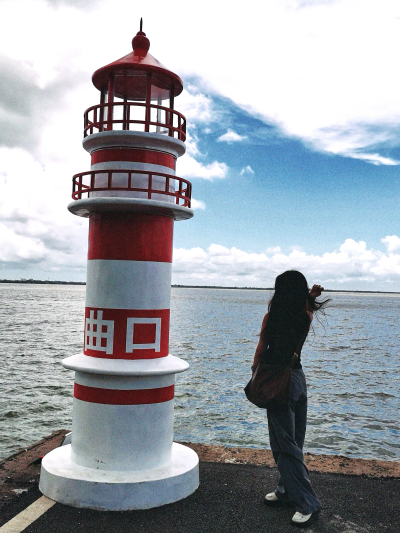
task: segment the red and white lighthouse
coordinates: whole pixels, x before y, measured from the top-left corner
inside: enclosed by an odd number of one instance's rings
[[[145,509],[177,501],[194,492],[198,486],[198,456],[190,449],[173,442],[173,406],[175,374],[186,370],[189,364],[168,353],[169,333],[171,272],[174,220],[191,219],[191,183],[175,175],[176,159],[185,153],[185,117],[174,109],[175,98],[183,89],[182,80],[148,53],[150,43],[141,27],[132,42],[133,50],[130,54],[96,71],[91,79],[101,95],[100,103],[86,110],[83,147],[91,154],[91,170],[73,177],[73,201],[67,208],[77,216],[89,217],[89,243],[87,273],[84,348],[82,353],[63,360],[64,367],[75,371],[72,443],[52,451],[43,458],[39,490],[54,500],[75,506],[109,510]]]

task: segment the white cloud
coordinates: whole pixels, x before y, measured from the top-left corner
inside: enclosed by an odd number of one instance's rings
[[[192,198],[191,201],[191,208],[194,210],[199,209],[204,210],[206,207],[205,203],[203,201]]]
[[[200,151],[198,147],[198,140],[195,129],[191,128],[187,134],[186,143],[186,153],[178,160],[177,169],[180,176],[186,178],[200,178],[210,180],[222,178],[226,178],[229,168],[225,163],[216,161],[206,164],[204,164],[198,160],[206,157]]]
[[[43,243],[39,238],[35,238],[31,236],[18,235],[14,230],[9,228],[4,224],[0,223],[0,262],[12,262],[10,263],[20,262],[35,263],[46,259],[47,255],[47,251]]]
[[[181,249],[174,248],[173,253],[173,261],[179,264],[179,263],[187,265],[191,263],[196,263],[200,261],[204,261],[207,257],[207,253],[200,247],[196,247],[188,250],[180,248]]]
[[[225,142],[229,143],[241,141],[247,138],[246,136],[242,136],[230,129],[228,129],[228,131],[224,134],[219,137],[218,137],[217,141],[220,142]]]
[[[354,152],[350,152],[342,155],[348,155],[356,159],[360,159],[371,163],[375,165],[385,165],[392,166],[399,165],[400,161],[391,158],[383,157],[376,153],[374,154],[363,154]]]
[[[386,244],[388,254],[389,253],[395,252],[395,251],[400,249],[400,239],[397,235],[393,235],[391,236],[387,236],[380,241]]]
[[[265,251],[266,254],[273,254],[280,253],[281,251],[281,247],[279,246],[275,246],[273,247],[268,247]]]
[[[315,148],[322,151],[366,161],[375,165],[387,165],[391,166],[400,164],[400,161],[390,158],[382,156],[378,152],[371,153],[367,153],[363,150],[373,147],[385,144],[392,145],[394,140],[390,138],[390,126],[383,126],[371,128],[365,125],[350,125],[346,128],[339,127],[333,127],[327,128],[322,132],[318,130],[307,139],[304,139]]]
[[[186,151],[185,155],[179,159],[178,168],[181,176],[187,178],[202,178],[207,180],[211,180],[226,177],[228,170],[228,166],[224,163],[216,161],[209,163],[204,163],[200,161],[206,157],[199,148],[198,126],[210,122],[217,120],[218,115],[213,107],[212,100],[201,92],[195,85],[189,83],[187,88],[185,88],[179,98],[179,111],[185,115],[187,120]],[[204,209],[204,207],[197,206],[196,208]]]
[[[86,264],[87,220],[71,215],[66,208],[71,199],[70,195],[72,171],[67,162],[49,163],[46,167],[26,151],[21,149],[0,148],[0,159],[2,163],[2,171],[0,176],[0,277],[5,277],[1,272],[10,268],[25,269],[34,264],[45,272],[57,267],[69,272],[78,270],[82,278]]]
[[[250,175],[254,174],[254,171],[250,165],[246,165],[248,166],[242,168],[240,172],[240,176],[241,175],[251,174]]]
[[[203,155],[200,151],[198,147],[198,139],[195,128],[190,128],[187,132],[185,144],[186,146],[186,151],[185,153],[194,158],[199,157]]]
[[[357,289],[366,288],[397,291],[400,278],[400,254],[386,253],[379,250],[369,249],[365,242],[347,239],[338,250],[320,255],[314,255],[298,249],[294,249],[288,253],[283,253],[279,246],[267,249],[265,253],[249,253],[233,247],[229,249],[221,245],[213,244],[206,250],[198,248],[174,252],[173,277],[175,283],[198,284],[212,284],[224,286],[272,286],[275,278],[279,273],[289,269],[298,269],[305,274],[310,283],[318,282],[324,284],[326,288],[336,288]],[[390,248],[390,244],[400,249],[400,239],[395,235],[381,240]]]
[[[179,110],[186,118],[188,122],[195,123],[208,123],[216,120],[216,113],[211,99],[200,91],[194,84],[188,84],[184,89],[179,98],[178,102]]]
[[[177,167],[179,176],[187,178],[202,178],[208,180],[226,178],[229,168],[225,163],[216,161],[204,165],[195,159],[190,154],[185,154],[179,161]]]
[[[383,256],[379,259],[375,265],[371,267],[371,272],[375,278],[384,277],[389,279],[396,278],[400,277],[400,254],[391,254],[388,256]]]

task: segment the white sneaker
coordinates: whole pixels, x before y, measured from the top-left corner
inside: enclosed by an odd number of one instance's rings
[[[268,506],[274,507],[285,506],[289,505],[289,501],[288,503],[284,498],[283,500],[279,498],[278,497],[275,491],[267,494],[264,499],[264,504]]]
[[[303,514],[300,512],[296,512],[292,518],[291,523],[291,524],[301,528],[304,528],[309,526],[314,523],[317,519],[320,511],[318,510],[310,514]]]
[[[275,492],[270,492],[272,493],[268,493],[265,497],[265,500],[268,502],[275,502],[279,501],[279,500]]]

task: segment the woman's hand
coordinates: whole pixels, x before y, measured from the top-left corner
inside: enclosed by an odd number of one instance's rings
[[[320,285],[315,284],[310,291],[309,295],[310,293],[311,298],[315,299],[315,298],[319,297],[324,289],[325,288]]]

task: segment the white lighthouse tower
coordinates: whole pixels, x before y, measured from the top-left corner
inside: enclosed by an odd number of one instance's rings
[[[185,153],[185,117],[174,109],[175,98],[183,89],[182,80],[148,53],[150,43],[141,28],[132,41],[133,52],[96,71],[92,82],[100,92],[100,103],[86,110],[83,147],[91,154],[91,170],[73,177],[73,201],[67,208],[77,216],[89,217],[89,244],[87,270],[86,303],[83,353],[62,360],[64,367],[75,371],[72,436],[72,444],[55,449],[43,458],[39,489],[47,496],[59,502],[79,507],[108,510],[145,509],[177,501],[194,492],[198,486],[198,456],[190,449],[173,442],[173,406],[175,374],[186,370],[189,364],[168,353],[169,334],[171,272],[174,220],[191,219],[191,183],[175,175],[176,159]]]

